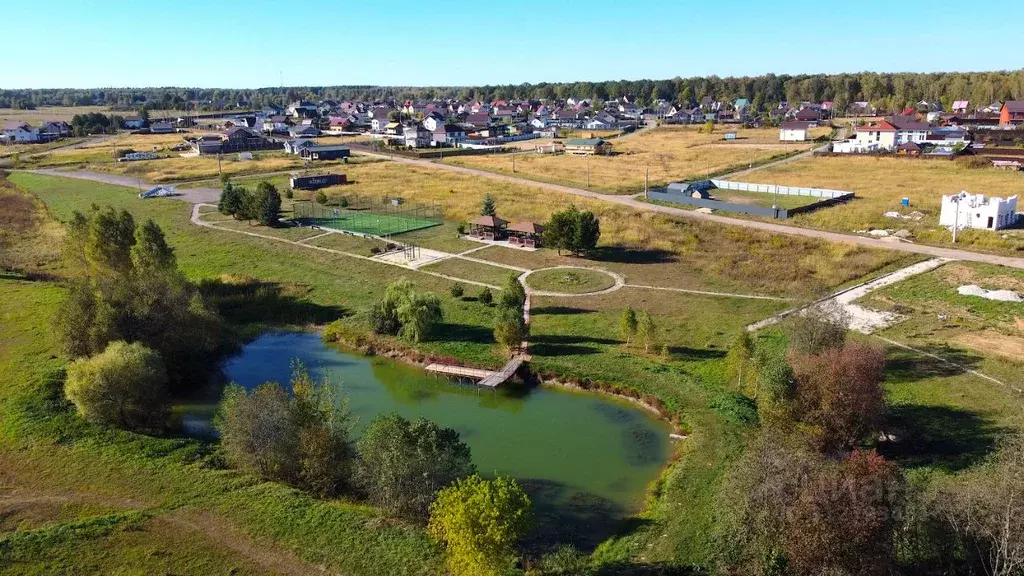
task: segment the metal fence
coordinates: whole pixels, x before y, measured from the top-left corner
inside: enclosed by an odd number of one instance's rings
[[[362,234],[383,237],[440,225],[443,221],[443,210],[440,204],[407,204],[398,199],[354,195],[345,198],[337,205],[324,205],[308,201],[295,202],[294,207],[294,219],[302,225],[312,225]]]

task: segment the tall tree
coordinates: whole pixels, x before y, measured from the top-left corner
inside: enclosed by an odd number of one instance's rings
[[[496,216],[496,207],[495,202],[493,198],[490,194],[485,194],[482,202],[480,214],[484,216]]]

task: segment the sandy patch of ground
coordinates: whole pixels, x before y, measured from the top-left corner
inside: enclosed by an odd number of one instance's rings
[[[972,332],[959,335],[954,339],[955,343],[984,354],[990,354],[998,356],[1015,363],[1020,363],[1024,357],[1024,338],[1016,336],[1007,335],[994,330],[985,330],[978,332]]]

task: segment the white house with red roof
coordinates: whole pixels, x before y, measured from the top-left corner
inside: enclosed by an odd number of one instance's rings
[[[859,127],[854,138],[846,141],[833,143],[833,152],[840,153],[860,153],[882,151],[890,151],[903,144],[910,142],[921,144],[926,142],[932,130],[931,125],[926,122],[920,122],[911,117],[904,116],[888,117],[878,122]]]

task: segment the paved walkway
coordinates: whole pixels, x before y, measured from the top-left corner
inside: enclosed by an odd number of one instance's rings
[[[625,206],[637,210],[664,214],[672,216],[736,226],[772,233],[807,237],[830,241],[923,254],[934,257],[980,262],[1024,269],[1024,258],[1017,258],[979,253],[963,250],[887,240],[785,225],[777,223],[733,218],[644,202],[634,197],[599,193],[562,185],[532,181],[509,175],[422,160],[417,160],[354,150],[354,154],[486,178],[510,182]],[[133,187],[138,186],[139,182],[129,177],[85,171],[62,171],[46,169],[32,172],[57,176],[90,180]],[[219,195],[219,190],[204,188],[181,190],[182,195],[175,198],[195,203],[214,203]]]
[[[887,240],[785,225],[772,222],[740,219],[648,203],[630,196],[606,194],[567,186],[529,180],[509,175],[422,160],[417,160],[399,157],[392,158],[385,155],[352,150],[354,154],[369,156],[401,163],[434,168],[474,176],[515,183],[629,207],[636,210],[659,213],[672,216],[736,226],[771,233],[800,236],[877,248],[924,254],[928,256],[988,263],[1024,269],[1024,258],[1017,258],[979,253],[963,250]]]

